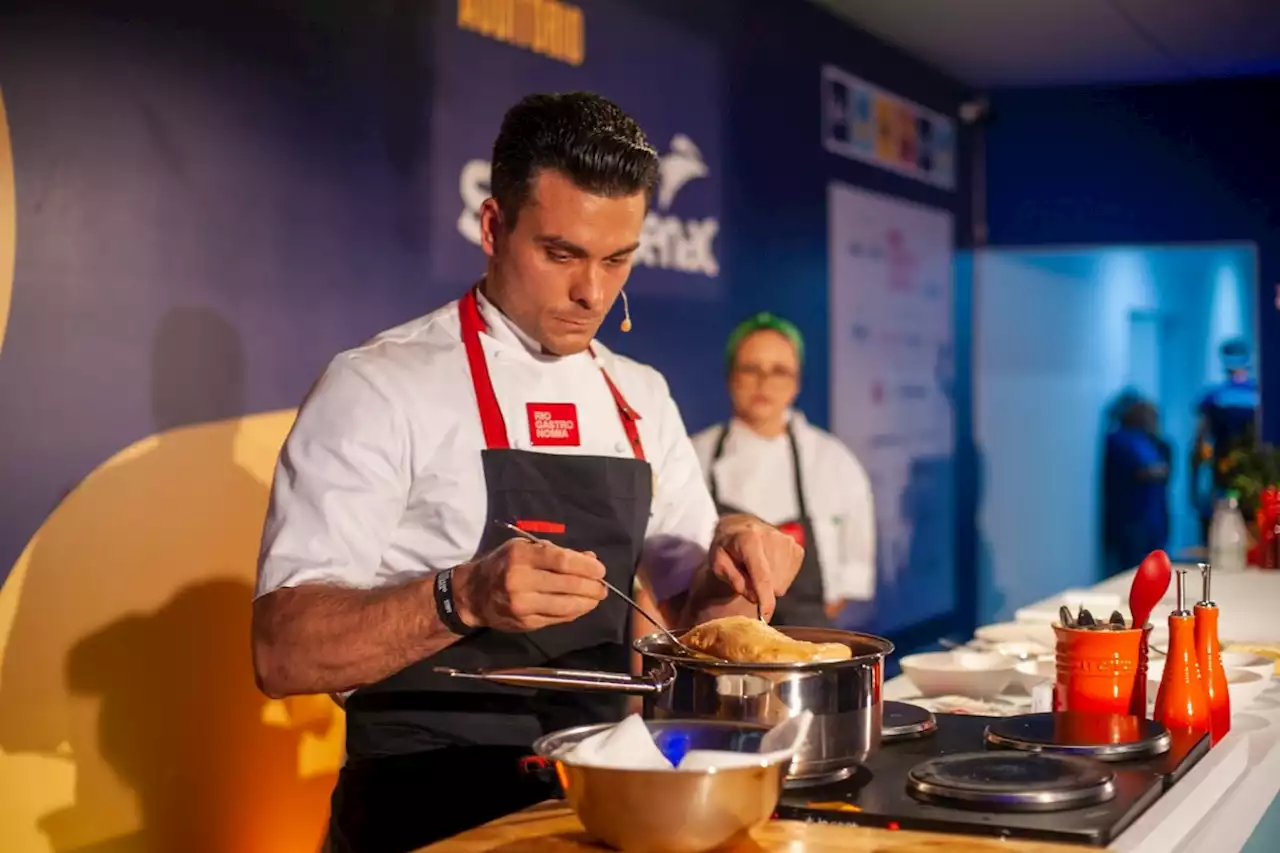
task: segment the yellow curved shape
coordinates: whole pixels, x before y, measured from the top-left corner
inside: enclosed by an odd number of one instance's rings
[[[2,89],[0,91],[0,351],[2,351],[10,308],[16,250],[16,200],[12,153]]]
[[[110,841],[112,851],[198,850],[213,853],[316,853],[323,835],[330,791],[341,761],[344,728],[341,713],[327,697],[307,697],[288,703],[271,702],[255,689],[249,652],[250,605],[260,533],[275,459],[297,413],[292,409],[177,429],[147,438],[117,453],[77,485],[51,513],[23,552],[0,591],[0,851],[53,853]]]

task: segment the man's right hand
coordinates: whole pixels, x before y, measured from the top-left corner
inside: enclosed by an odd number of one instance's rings
[[[476,561],[458,566],[453,572],[454,598],[459,617],[468,625],[509,632],[525,632],[574,620],[593,610],[609,591],[601,581],[605,578],[605,567],[593,554],[569,550],[544,541],[536,543],[517,538],[508,541]]]

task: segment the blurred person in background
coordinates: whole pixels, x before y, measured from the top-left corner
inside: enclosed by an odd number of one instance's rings
[[[1168,486],[1171,470],[1172,452],[1170,444],[1160,435],[1158,411],[1153,403],[1129,392],[1121,398],[1114,412],[1114,425],[1107,435],[1104,457],[1104,546],[1106,554],[1106,574],[1110,576],[1137,566],[1149,552],[1167,547],[1170,527]]]
[[[778,599],[774,625],[829,626],[850,600],[871,600],[875,593],[875,532],[873,499],[868,475],[857,459],[835,436],[808,423],[803,414],[792,407],[799,391],[804,355],[803,338],[793,323],[767,312],[754,315],[736,326],[726,346],[727,381],[733,416],[728,423],[711,426],[692,439],[719,513],[750,513],[792,535],[805,549],[805,559],[786,597]]]
[[[1221,345],[1220,352],[1225,379],[1207,390],[1198,404],[1199,421],[1193,446],[1190,477],[1192,506],[1200,513],[1202,542],[1208,545],[1208,533],[1216,501],[1230,488],[1223,463],[1233,451],[1251,448],[1257,441],[1256,422],[1260,399],[1257,383],[1251,374],[1249,345],[1243,339],[1234,338]],[[1207,463],[1210,469],[1203,484],[1201,469]]]

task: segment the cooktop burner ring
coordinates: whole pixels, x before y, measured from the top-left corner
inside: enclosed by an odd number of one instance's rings
[[[908,774],[907,790],[914,798],[936,805],[1009,812],[1041,812],[1074,809],[1106,802],[1116,796],[1115,775],[1108,767],[1090,759],[1068,756],[1006,751],[959,753],[932,759],[915,766]]]
[[[856,764],[830,771],[800,775],[787,776],[784,782],[784,788],[789,789],[817,787],[845,781],[854,775],[858,768]]]
[[[984,741],[991,747],[1035,753],[1090,757],[1102,761],[1122,761],[1152,758],[1169,752],[1173,740],[1168,729],[1161,723],[1135,716],[1071,712],[1051,712],[1007,718],[991,724],[985,728]]]
[[[883,706],[881,743],[889,743],[921,737],[931,734],[937,730],[937,721],[933,713],[919,706],[907,703],[894,701],[884,701]]]

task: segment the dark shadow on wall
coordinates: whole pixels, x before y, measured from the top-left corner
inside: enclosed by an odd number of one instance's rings
[[[254,685],[249,649],[252,585],[267,488],[236,463],[234,453],[246,377],[240,335],[220,317],[205,309],[185,308],[168,313],[153,343],[152,390],[157,433],[152,442],[91,475],[66,498],[42,528],[28,568],[0,680],[0,745],[6,752],[68,757],[75,767],[75,803],[40,818],[40,827],[57,853],[70,851],[246,853],[316,849],[324,829],[333,774],[299,778],[299,750],[306,727],[267,717],[268,701]],[[310,730],[321,734],[332,721],[320,717]]]

